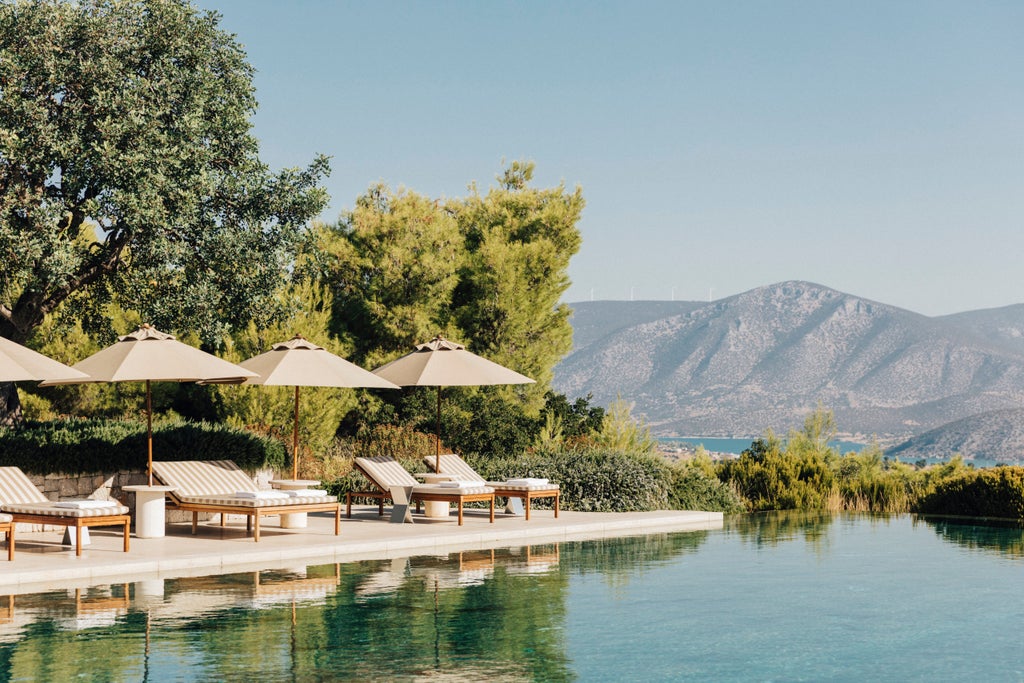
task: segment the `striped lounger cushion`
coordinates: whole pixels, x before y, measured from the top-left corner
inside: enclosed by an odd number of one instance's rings
[[[504,482],[487,482],[487,485],[496,488],[507,491],[554,491],[559,489],[559,485],[550,483],[540,483],[522,484],[509,481]]]
[[[479,485],[459,487],[443,487],[436,484],[423,484],[417,481],[398,461],[386,456],[376,456],[368,458],[357,458],[356,461],[363,470],[378,486],[387,490],[394,486],[412,487],[414,494],[447,494],[453,496],[462,495],[485,494],[494,492],[478,476],[473,483],[479,482]]]
[[[413,494],[428,494],[432,495],[439,494],[462,495],[485,494],[493,493],[494,489],[482,484],[479,486],[443,487],[435,484],[418,484],[413,489]]]
[[[331,495],[278,498],[244,497],[236,496],[236,492],[249,491],[257,494],[260,490],[248,475],[233,462],[225,461],[161,461],[153,463],[153,472],[165,485],[175,487],[174,496],[185,503],[212,505],[227,505],[252,508],[337,502],[337,498]]]
[[[377,456],[373,457],[364,457],[356,458],[356,462],[363,471],[380,487],[386,490],[396,486],[407,487],[416,487],[421,485],[399,462],[390,457],[384,456]]]
[[[250,498],[221,493],[220,495],[210,495],[188,496],[177,493],[176,497],[184,503],[189,503],[205,505],[224,505],[236,507],[249,507],[253,508],[311,504],[336,502],[337,498],[329,495],[317,496],[266,498]]]
[[[63,517],[101,517],[127,514],[130,509],[112,500],[115,505],[100,507],[80,508],[58,507],[55,502],[48,499],[18,467],[0,467],[0,508],[9,513]]]
[[[453,479],[463,481],[478,481],[491,487],[507,491],[554,491],[559,489],[559,485],[551,483],[535,483],[517,482],[513,480],[503,482],[495,481],[487,482],[457,454],[441,454],[440,459],[440,471],[445,474],[450,475]],[[423,462],[433,469],[436,464],[436,456],[425,456]]]

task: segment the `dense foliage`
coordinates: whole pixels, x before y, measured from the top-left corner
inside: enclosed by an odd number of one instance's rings
[[[561,505],[564,509],[586,511],[642,511],[664,509],[692,509],[740,512],[743,504],[733,491],[701,468],[683,463],[673,464],[650,454],[590,448],[581,449],[533,450],[510,454],[468,455],[464,458],[485,479],[499,481],[516,477],[540,477],[559,483],[561,490]],[[367,484],[360,475],[351,472],[352,459],[357,456],[388,455],[395,457],[411,473],[427,471],[422,456],[433,452],[429,438],[412,430],[380,426],[364,438],[340,441],[332,458],[322,459],[320,467],[334,459],[334,464],[318,471],[306,473],[328,479],[332,493],[343,495],[347,492],[366,490]],[[537,507],[550,507],[551,500],[535,501]]]
[[[965,466],[959,458],[943,465],[916,467],[886,459],[875,445],[861,452],[840,456],[827,444],[833,434],[831,413],[820,408],[808,417],[803,430],[790,434],[785,444],[770,433],[763,439],[757,439],[738,459],[721,462],[716,469],[718,477],[741,493],[748,511],[789,510],[848,510],[886,512],[915,512],[935,514],[991,517],[1024,520],[1024,467],[1012,467],[978,470]]]
[[[0,4],[0,255],[0,335],[24,343],[48,316],[59,312],[109,341],[113,333],[106,309],[112,301],[127,301],[148,322],[164,329],[186,327],[208,343],[218,342],[234,326],[273,315],[275,300],[309,220],[323,209],[328,197],[318,183],[328,170],[326,158],[317,157],[308,168],[271,173],[260,160],[250,121],[256,109],[252,70],[236,37],[220,29],[217,13],[199,11],[184,0],[20,0]],[[6,386],[0,400],[0,419],[17,415],[17,395]]]
[[[145,471],[147,459],[146,423],[137,421],[93,420],[61,420],[41,423],[27,422],[15,427],[0,428],[0,466],[16,466],[29,473],[43,474],[60,473],[77,474],[126,470]],[[220,424],[194,422],[167,421],[154,425],[154,460],[233,459],[241,468],[252,471],[262,468],[281,468],[285,462],[285,450],[280,441],[259,436],[247,431]]]
[[[467,349],[533,378],[536,384],[447,392],[442,432],[449,449],[481,452],[521,446],[533,440],[534,430],[525,421],[536,419],[549,391],[553,367],[571,348],[570,309],[559,301],[569,284],[567,269],[582,240],[577,226],[584,203],[580,188],[571,192],[562,186],[542,190],[531,186],[534,164],[514,161],[505,168],[498,185],[482,195],[473,184],[467,198],[432,199],[408,190],[393,191],[381,183],[370,188],[336,224],[318,230],[319,258],[306,267],[331,290],[335,306],[330,331],[352,349],[352,360],[372,368],[394,359],[439,334],[466,345]],[[387,419],[425,429],[436,421],[436,405],[405,394],[379,396],[386,405],[369,405],[359,420],[370,423]],[[517,414],[519,437],[507,435],[492,447],[473,437],[472,415],[484,410],[491,416],[506,411],[506,406]],[[359,425],[348,425],[342,430],[350,436]]]
[[[120,293],[159,328],[186,324],[208,341],[219,338],[228,324],[247,321],[271,307],[307,221],[325,207],[326,195],[317,183],[327,170],[325,158],[317,158],[308,169],[271,173],[259,159],[251,119],[256,109],[252,70],[236,37],[220,29],[217,13],[199,11],[184,0],[83,0],[77,3],[21,0],[0,6],[0,248],[6,262],[0,277],[0,334],[20,341],[71,296],[92,321],[111,293]]]
[[[991,469],[970,470],[940,481],[921,498],[918,507],[921,512],[948,515],[1005,518],[1024,520],[1024,467],[999,467]]]

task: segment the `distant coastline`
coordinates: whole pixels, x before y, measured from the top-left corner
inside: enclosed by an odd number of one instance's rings
[[[750,446],[753,441],[761,437],[714,437],[687,436],[683,437],[655,437],[659,444],[661,454],[668,459],[673,460],[686,459],[694,454],[698,446],[703,445],[706,452],[714,459],[719,460],[737,457]],[[859,452],[868,445],[864,443],[837,439],[829,444],[842,455]],[[998,464],[995,460],[966,457],[963,462],[978,468],[994,467]],[[929,465],[947,462],[949,459],[935,458],[912,459],[897,457],[891,459],[911,463],[923,460]]]
[[[680,436],[678,437],[655,437],[661,446],[661,451],[667,454],[677,453],[681,455],[694,452],[698,446],[702,445],[709,454],[723,456],[740,456],[744,450],[748,449],[753,441],[761,437],[714,437],[692,436]],[[838,440],[830,443],[842,454],[850,452],[858,452],[864,448],[866,444],[858,442]]]

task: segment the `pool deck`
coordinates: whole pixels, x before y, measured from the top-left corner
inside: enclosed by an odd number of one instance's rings
[[[122,553],[122,534],[114,528],[91,528],[91,543],[83,547],[82,556],[76,556],[73,548],[61,544],[63,530],[16,534],[15,560],[7,563],[5,549],[0,557],[0,590],[5,594],[19,594],[124,581],[208,575],[309,565],[422,555],[641,534],[720,529],[723,525],[722,513],[690,511],[611,513],[562,511],[556,520],[550,510],[533,510],[530,521],[496,512],[494,524],[489,524],[485,510],[466,510],[464,526],[458,527],[454,514],[448,519],[433,520],[416,514],[414,524],[390,524],[387,517],[379,518],[376,506],[354,506],[352,519],[342,518],[340,536],[333,535],[333,515],[310,514],[305,529],[281,529],[273,516],[262,521],[260,542],[245,534],[245,518],[231,516],[223,529],[216,520],[199,524],[198,534],[192,536],[190,523],[168,524],[164,538],[130,538],[130,552]]]

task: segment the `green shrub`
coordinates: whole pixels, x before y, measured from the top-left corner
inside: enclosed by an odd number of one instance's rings
[[[583,511],[642,511],[668,508],[671,484],[666,464],[657,457],[628,454],[615,451],[574,452],[570,451],[551,451],[508,457],[472,457],[470,463],[485,479],[500,481],[512,477],[541,477],[559,483],[561,491],[560,503],[565,509]]]
[[[688,463],[674,463],[669,466],[671,485],[669,504],[672,509],[715,511],[730,513],[743,512],[745,508],[743,500],[735,490],[715,477],[709,475],[701,466]]]
[[[347,493],[371,490],[373,488],[362,475],[352,470],[355,457],[392,456],[411,473],[428,471],[422,460],[422,456],[435,452],[435,442],[433,437],[410,428],[390,425],[377,425],[355,437],[337,438],[326,452],[303,463],[303,476],[321,480],[330,494],[342,497]]]
[[[928,514],[936,514],[978,517],[991,517],[1024,520],[1024,467],[1016,466],[977,470],[969,469],[939,480],[920,500],[918,511]]]
[[[122,470],[145,470],[147,461],[146,424],[140,421],[89,419],[65,419],[46,422],[26,422],[17,426],[0,429],[0,464],[19,467],[27,473],[40,474],[60,473],[75,474]],[[243,469],[251,471],[265,467],[279,469],[285,464],[285,448],[281,442],[221,424],[175,420],[154,424],[153,445],[154,460],[231,459]]]
[[[752,511],[824,509],[828,507],[834,484],[834,475],[825,456],[818,452],[806,451],[793,454],[773,448],[750,448],[736,460],[724,461],[719,469],[719,478],[724,482],[733,486],[747,502],[748,509]]]
[[[923,476],[908,466],[886,461],[877,446],[872,446],[859,453],[848,454],[836,461],[835,470],[843,510],[881,512],[908,512],[917,499],[923,487]]]
[[[561,485],[560,505],[563,509],[585,511],[638,511],[668,509],[672,482],[667,465],[657,458],[612,452],[589,452],[555,451],[542,453],[533,452],[510,456],[488,456],[464,455],[467,461],[484,479],[499,481],[516,477],[546,478]],[[333,495],[343,495],[348,492],[367,490],[367,483],[361,475],[351,472],[328,483],[327,488]],[[398,461],[411,473],[427,471],[422,456],[433,452],[433,448],[413,454],[408,452],[396,453]],[[532,503],[538,507],[551,507],[551,499],[540,499]],[[380,447],[373,447],[374,454],[380,454]],[[350,453],[347,457],[354,458],[356,454]]]

